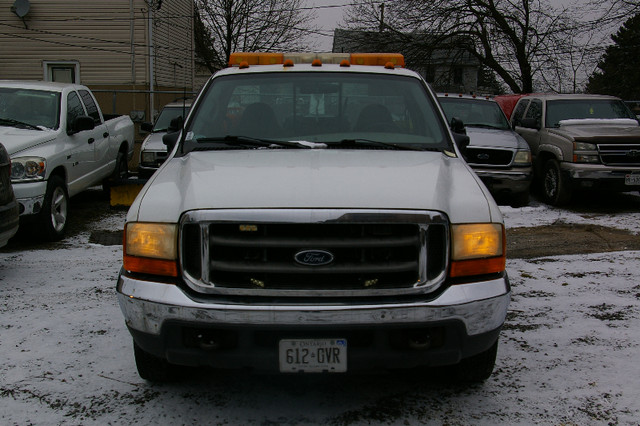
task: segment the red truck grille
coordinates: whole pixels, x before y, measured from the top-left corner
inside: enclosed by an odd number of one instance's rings
[[[285,223],[269,220],[246,221],[242,220],[227,221],[207,220],[200,211],[198,218],[190,217],[183,221],[181,229],[181,264],[186,282],[199,291],[210,292],[268,295],[359,294],[397,294],[397,290],[424,291],[425,286],[431,288],[443,281],[448,257],[448,227],[443,218],[438,215],[417,215],[375,213],[372,217],[361,213],[337,215],[338,220]],[[277,211],[289,216],[301,211]]]

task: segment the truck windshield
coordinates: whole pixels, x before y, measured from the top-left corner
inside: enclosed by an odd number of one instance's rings
[[[355,142],[351,146],[359,141],[376,142],[412,146],[422,149],[451,149],[444,121],[420,80],[412,77],[361,73],[278,72],[261,74],[223,76],[214,79],[187,125],[186,132],[188,139],[204,142],[232,137],[249,137],[263,140],[282,141],[303,141],[329,144],[347,140]]]
[[[40,128],[57,129],[59,125],[60,94],[56,92],[18,88],[0,88],[0,125],[8,125]]]
[[[465,125],[469,127],[479,127],[506,130],[510,129],[509,124],[499,105],[495,102],[486,100],[454,97],[440,97],[439,100],[446,115],[449,122],[454,117],[462,120]]]
[[[550,100],[547,102],[546,117],[546,127],[559,127],[560,121],[572,119],[606,119],[627,118],[636,119],[635,115],[628,108],[622,100],[600,99],[573,99],[571,100]]]
[[[185,106],[165,106],[157,118],[153,128],[153,132],[166,132],[170,124],[171,120],[178,117],[186,117],[188,114],[190,108],[190,104],[185,104]]]

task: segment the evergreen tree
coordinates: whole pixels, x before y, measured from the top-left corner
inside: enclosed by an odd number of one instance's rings
[[[613,95],[629,100],[640,99],[640,14],[637,14],[625,22],[615,35],[611,37],[614,43],[606,49],[598,67],[601,71],[596,71],[589,79],[586,89],[587,93],[595,93]]]

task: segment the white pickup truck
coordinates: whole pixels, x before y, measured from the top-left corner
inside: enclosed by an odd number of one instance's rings
[[[60,83],[29,81],[8,81],[0,81],[0,137],[12,159],[11,180],[20,210],[21,220],[36,219],[43,239],[58,240],[64,236],[67,220],[69,197],[108,179],[125,176],[128,171],[128,161],[133,154],[134,138],[133,121],[127,116],[104,116],[91,92],[86,86]]]
[[[499,335],[511,297],[505,266],[505,232],[501,213],[484,184],[460,155],[469,137],[452,134],[434,93],[418,74],[403,68],[401,54],[232,54],[231,67],[214,74],[195,101],[182,131],[164,136],[170,155],[141,191],[128,212],[125,228],[124,262],[117,284],[118,300],[133,340],[138,373],[146,380],[159,381],[175,378],[180,365],[263,369],[288,373],[341,372],[372,369],[429,366],[449,369],[452,378],[475,381],[487,379],[494,368]]]

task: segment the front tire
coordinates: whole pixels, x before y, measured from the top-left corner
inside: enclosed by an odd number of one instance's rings
[[[102,188],[105,195],[110,196],[111,187],[115,181],[116,182],[127,180],[129,176],[128,164],[126,154],[120,150],[117,155],[116,161],[116,165],[115,169],[111,175],[106,179],[102,183]]]
[[[50,177],[48,182],[43,205],[39,218],[44,238],[49,241],[58,241],[63,238],[66,230],[68,215],[69,199],[64,179],[55,175]]]
[[[520,193],[513,194],[512,197],[510,206],[514,208],[518,208],[527,206],[530,202],[530,194],[528,190]]]
[[[451,376],[455,382],[471,383],[482,382],[488,379],[491,375],[494,369],[497,352],[498,342],[496,341],[489,349],[476,355],[461,360],[460,363],[451,367]]]
[[[571,198],[571,194],[570,183],[567,178],[562,172],[558,161],[554,159],[549,159],[544,163],[542,173],[542,195],[545,202],[554,206],[561,206],[567,204]]]
[[[113,180],[126,180],[129,175],[127,158],[125,152],[119,151],[116,160],[116,168],[113,175]]]
[[[134,353],[137,370],[140,377],[145,380],[159,383],[175,381],[178,377],[178,366],[171,364],[167,361],[145,351],[134,342]]]

